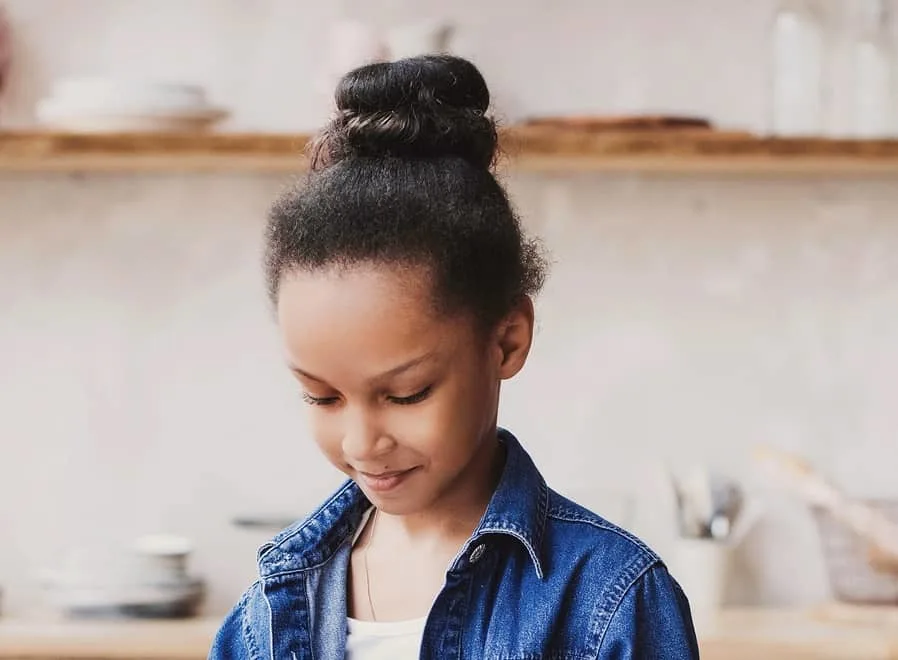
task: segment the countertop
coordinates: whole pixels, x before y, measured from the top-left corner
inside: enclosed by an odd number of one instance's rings
[[[725,611],[714,629],[701,634],[702,660],[811,660],[898,660],[898,608],[853,608],[848,606],[827,605],[808,609],[742,609]],[[211,640],[220,622],[218,617],[174,622],[83,622],[61,621],[47,622],[0,619],[0,660],[200,660],[206,658]]]

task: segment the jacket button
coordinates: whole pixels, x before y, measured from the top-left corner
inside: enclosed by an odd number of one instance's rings
[[[486,546],[484,544],[480,544],[475,547],[471,553],[469,558],[471,563],[475,563],[479,561],[483,556],[486,550]]]

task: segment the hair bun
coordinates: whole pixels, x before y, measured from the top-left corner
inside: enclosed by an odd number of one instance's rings
[[[336,92],[337,115],[323,132],[314,148],[313,167],[325,166],[353,157],[460,157],[477,166],[487,168],[492,164],[497,146],[496,123],[486,115],[490,100],[489,90],[483,77],[472,63],[462,58],[445,55],[428,55],[389,62],[370,64],[351,71],[341,79]]]

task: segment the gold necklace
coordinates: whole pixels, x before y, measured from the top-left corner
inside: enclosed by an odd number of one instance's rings
[[[371,615],[373,621],[377,621],[371,594],[369,566],[368,565],[368,556],[373,538],[377,517],[378,509],[375,508],[372,514],[370,522],[370,528],[365,546],[363,558],[365,573],[366,589],[369,608]]]

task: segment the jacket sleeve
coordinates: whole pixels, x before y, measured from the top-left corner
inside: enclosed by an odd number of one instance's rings
[[[699,660],[699,650],[688,601],[683,591],[662,564],[656,564],[637,579],[624,596],[610,620],[603,637],[598,656],[599,660]]]
[[[215,636],[207,660],[255,660],[259,658],[258,649],[251,639],[253,632],[247,624],[248,610],[254,591],[258,589],[258,585],[253,585],[227,615]]]

